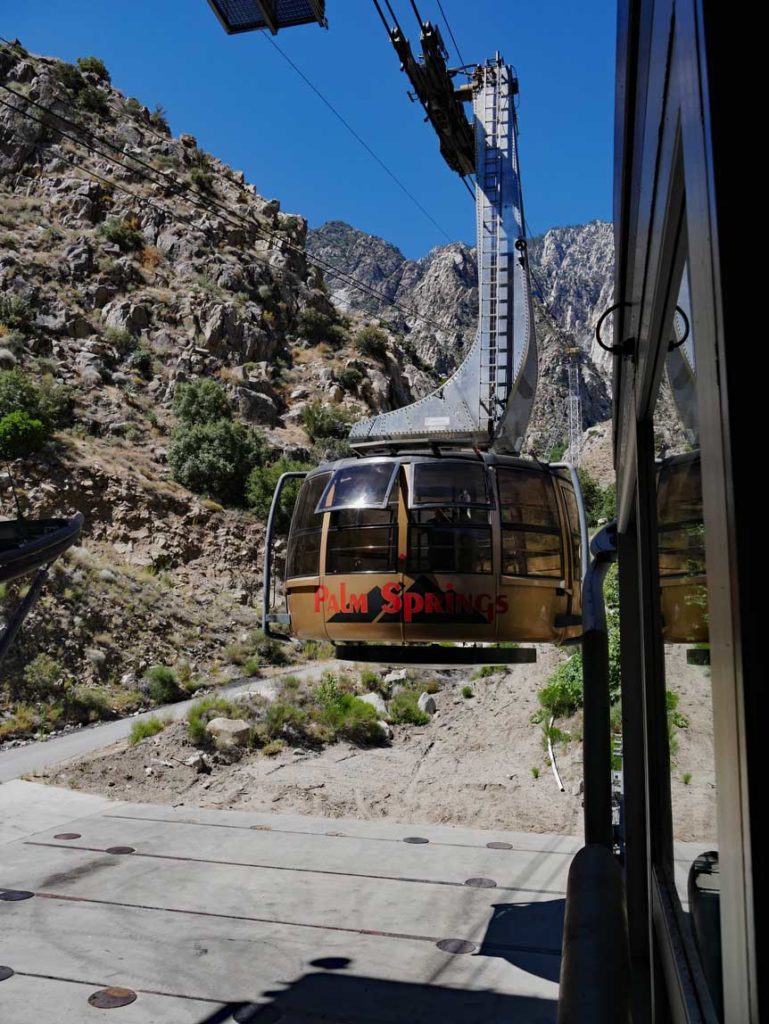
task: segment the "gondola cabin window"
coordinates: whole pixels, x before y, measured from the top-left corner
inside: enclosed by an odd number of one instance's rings
[[[396,571],[397,515],[398,489],[396,485],[399,464],[390,460],[343,467],[334,473],[318,505],[319,510],[330,511],[325,570],[327,574],[380,573]]]
[[[288,557],[286,571],[288,578],[307,576],[318,576],[319,570],[323,515],[316,513],[316,506],[325,489],[331,474],[323,473],[306,479],[300,491],[293,517],[288,547]]]
[[[501,570],[503,575],[552,578],[562,578],[564,574],[559,516],[553,480],[544,473],[524,470],[499,468],[497,472],[502,534],[502,563]]]
[[[561,482],[560,486],[566,509],[572,548],[573,571],[574,579],[579,581],[582,577],[581,548],[581,533],[578,508],[573,488],[567,483]]]
[[[485,466],[466,462],[444,461],[437,463],[418,463],[414,466],[413,487],[410,504],[407,572],[411,573],[434,572],[489,574],[493,571],[491,527],[489,521],[491,502],[488,474]]]

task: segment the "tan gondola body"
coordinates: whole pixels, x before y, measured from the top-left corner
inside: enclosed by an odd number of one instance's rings
[[[305,478],[295,509],[288,545],[285,580],[291,634],[302,639],[326,639],[336,643],[487,642],[558,642],[581,633],[581,538],[577,502],[569,473],[518,458],[471,452],[439,457],[414,455],[344,460],[319,467]]]

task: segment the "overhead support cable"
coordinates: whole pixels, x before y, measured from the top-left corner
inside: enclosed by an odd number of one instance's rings
[[[368,144],[350,123],[316,86],[294,61],[289,56],[269,35],[263,36],[278,52],[296,73],[340,122],[353,137],[385,172],[420,211],[449,242],[454,241],[449,234],[434,218],[424,206],[401,180]],[[376,5],[381,17],[383,12]]]
[[[180,198],[215,216],[219,216],[231,226],[240,227],[247,226],[254,230],[261,239],[270,242],[276,241],[275,233],[264,229],[255,220],[246,218],[217,201],[203,201],[196,193],[192,195],[161,170],[148,175],[126,166],[125,160],[137,160],[133,156],[119,151],[123,159],[119,159],[59,127],[58,131],[65,138],[122,169],[129,169],[139,178],[156,186],[170,187],[167,180],[159,181],[155,173],[172,179],[174,193]],[[383,302],[386,306],[447,333],[456,333],[456,327],[438,322],[411,308],[392,301],[386,294],[359,281],[342,269],[318,257],[308,257],[306,250],[280,237],[281,248],[301,255],[309,265],[331,273],[349,286]],[[198,230],[199,224],[136,192],[68,158],[63,154],[58,154],[62,159],[91,177],[131,197],[136,201],[152,207],[172,220],[176,220]],[[83,126],[66,118],[52,109],[17,92],[5,84],[0,82],[0,88],[27,103],[35,106],[48,116],[113,149],[118,149]],[[51,123],[18,106],[0,98],[1,105],[45,127],[49,127]],[[275,269],[269,260],[252,253],[253,258]]]
[[[436,0],[448,32],[453,43],[461,66],[465,68],[466,64],[461,53],[455,36],[443,7],[441,0]]]

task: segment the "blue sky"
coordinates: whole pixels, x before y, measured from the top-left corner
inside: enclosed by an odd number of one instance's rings
[[[31,51],[69,59],[94,54],[105,60],[117,88],[149,105],[163,104],[174,132],[192,132],[201,146],[246,173],[262,195],[280,198],[283,210],[304,214],[313,226],[338,218],[397,245],[413,258],[447,240],[347,132],[261,33],[227,37],[204,0],[47,0],[21,4],[5,1],[0,33],[7,38],[18,37]],[[532,232],[611,216],[611,196],[616,5],[609,0],[554,0],[532,4],[510,0],[441,0],[466,61],[481,60],[499,51],[518,70],[521,86],[519,115],[522,176],[528,223]],[[407,82],[370,0],[327,0],[329,32],[312,25],[281,32],[276,41],[414,194],[451,238],[474,241],[474,207],[459,178],[443,164],[432,129],[423,122],[421,109],[406,98]],[[408,0],[390,0],[414,45],[419,33]],[[437,0],[417,0],[423,17],[440,21]]]

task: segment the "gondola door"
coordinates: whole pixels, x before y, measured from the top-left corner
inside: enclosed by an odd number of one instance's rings
[[[336,643],[374,642],[399,644],[403,642],[403,618],[400,598],[403,588],[401,533],[403,501],[400,464],[393,459],[366,459],[340,468],[335,471],[318,505],[326,519],[321,577],[315,599],[319,611],[323,616],[327,638]]]

